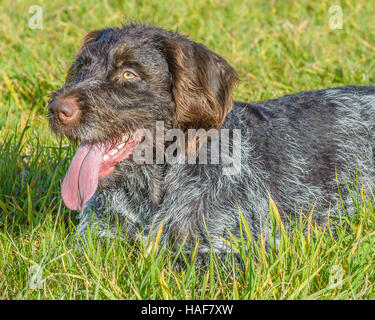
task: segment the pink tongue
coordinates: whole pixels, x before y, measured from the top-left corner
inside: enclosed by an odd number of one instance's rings
[[[63,181],[61,190],[63,200],[66,206],[72,210],[82,210],[87,202],[94,194],[97,188],[99,171],[103,155],[105,151],[101,149],[98,145],[82,142],[73,158],[67,173]]]

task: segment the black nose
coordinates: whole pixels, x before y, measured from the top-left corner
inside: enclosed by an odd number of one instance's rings
[[[49,105],[50,114],[50,118],[57,117],[60,122],[65,125],[71,125],[78,121],[80,111],[76,103],[73,101],[69,99],[62,99],[56,98]]]

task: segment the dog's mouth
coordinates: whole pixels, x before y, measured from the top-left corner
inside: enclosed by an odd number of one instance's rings
[[[98,181],[112,173],[118,163],[123,162],[131,156],[143,137],[142,130],[138,130],[135,132],[122,134],[113,141],[106,143],[92,143],[85,141],[82,142],[73,158],[67,173],[62,184],[62,197],[66,206],[72,210],[82,210],[87,202],[94,194],[98,186]]]

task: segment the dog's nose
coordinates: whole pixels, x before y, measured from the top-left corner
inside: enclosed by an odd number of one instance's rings
[[[56,98],[51,102],[49,106],[50,114],[51,117],[57,117],[62,124],[67,125],[72,125],[78,120],[80,111],[77,105],[74,101],[63,99]]]

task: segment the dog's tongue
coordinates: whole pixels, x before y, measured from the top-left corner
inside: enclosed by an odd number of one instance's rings
[[[104,153],[104,148],[94,144],[90,144],[82,142],[73,158],[67,173],[63,181],[61,190],[63,200],[66,206],[72,210],[82,210],[86,203],[94,194],[98,186],[99,172],[100,167]]]

